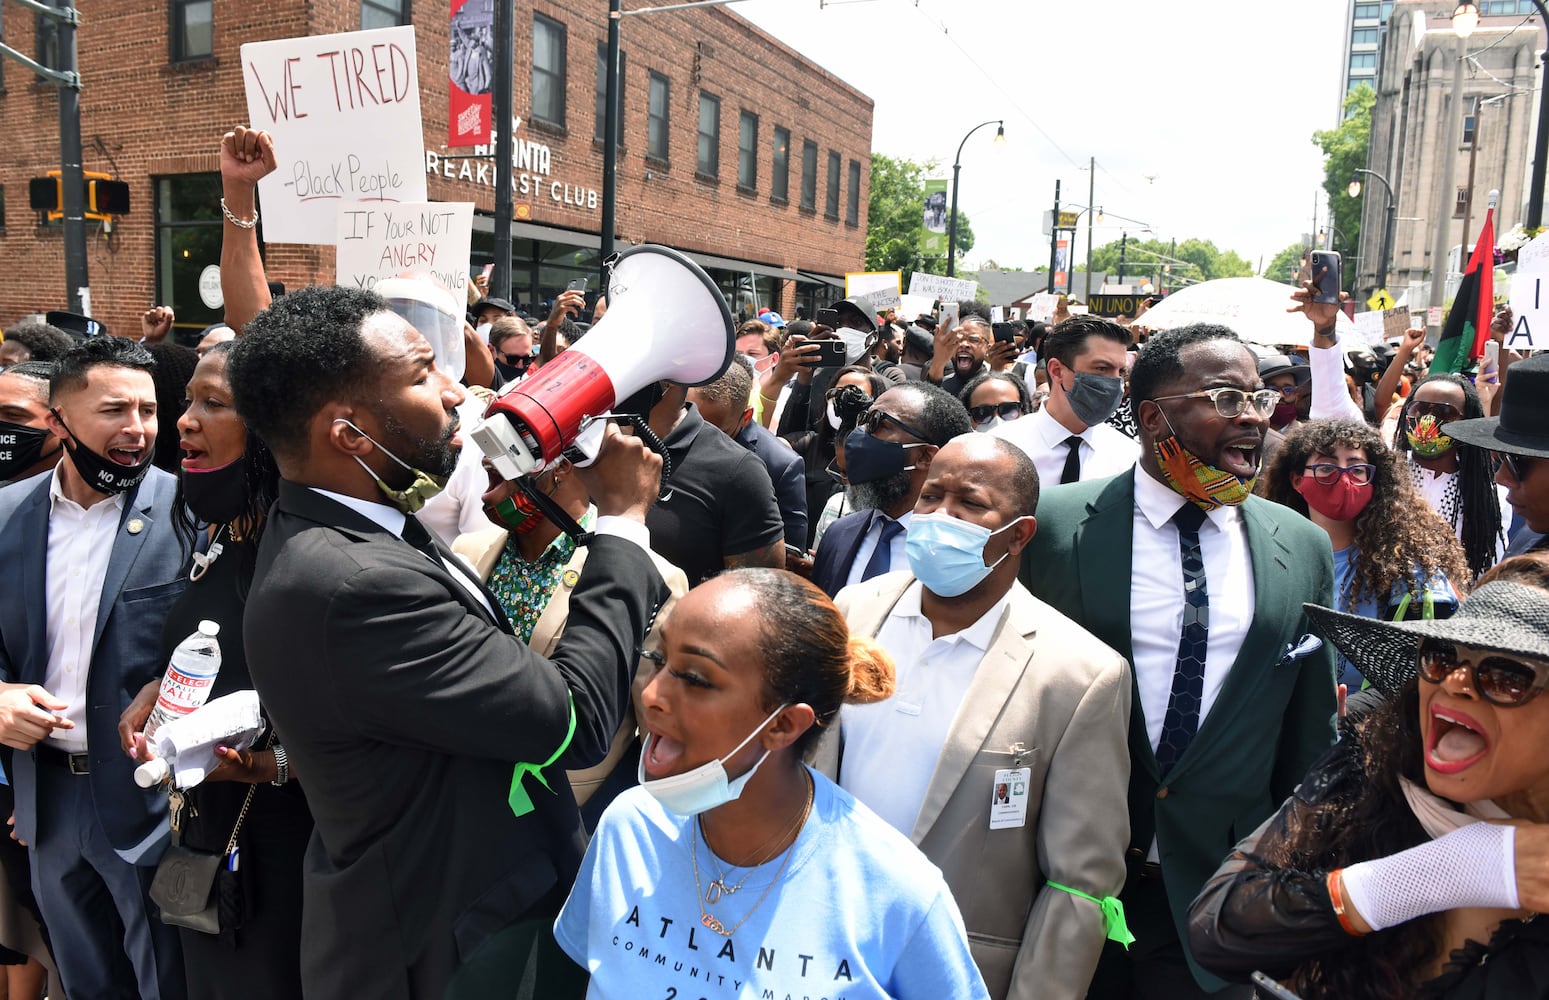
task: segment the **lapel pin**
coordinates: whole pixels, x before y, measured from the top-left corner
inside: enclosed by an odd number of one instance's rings
[[[564,571],[562,578],[562,582],[565,587],[573,589],[579,578],[579,573],[573,569]]]
[[[127,531],[132,535],[140,533],[144,527],[144,522],[138,518],[133,518],[128,521],[126,525]]]

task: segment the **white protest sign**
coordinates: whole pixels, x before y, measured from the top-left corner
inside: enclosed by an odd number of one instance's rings
[[[1000,306],[992,306],[990,311],[992,324],[1005,322],[1004,315],[1004,309]]]
[[[429,273],[447,287],[460,303],[466,300],[474,203],[391,203],[371,202],[347,202],[338,206],[336,285],[370,290],[378,280],[410,272]]]
[[[1383,343],[1385,329],[1383,312],[1378,311],[1358,312],[1354,317],[1354,325],[1355,331],[1369,347]]]
[[[278,168],[259,182],[266,242],[332,244],[336,233],[335,203],[340,201],[423,202],[427,200],[414,28],[399,27],[244,44],[240,50],[250,126],[274,134]]]
[[[873,317],[878,313],[891,309],[897,310],[901,304],[901,298],[895,286],[875,290],[860,294],[853,294],[848,298],[867,313],[869,317]]]
[[[936,301],[933,297],[908,294],[900,297],[900,304],[897,308],[898,315],[905,323],[911,323],[920,316],[931,314]]]
[[[1059,297],[1056,293],[1042,292],[1034,294],[1029,301],[1027,312],[1027,319],[1036,322],[1051,322]]]
[[[974,301],[977,295],[978,285],[975,280],[954,278],[916,271],[912,274],[909,289],[909,295],[929,296],[932,300],[951,301]]]
[[[1549,271],[1549,231],[1536,237],[1518,251],[1516,274],[1540,273]]]
[[[1505,348],[1519,352],[1549,348],[1549,271],[1525,274],[1520,272],[1513,279],[1509,301],[1513,314],[1513,324],[1504,341]]]

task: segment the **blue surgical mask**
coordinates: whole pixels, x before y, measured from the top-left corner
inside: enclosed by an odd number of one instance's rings
[[[907,449],[926,447],[924,443],[903,444],[878,438],[863,428],[857,428],[845,438],[846,475],[848,482],[855,486],[890,478],[900,473],[913,470],[915,466],[905,464]]]
[[[906,551],[911,571],[925,588],[939,597],[957,597],[967,592],[982,582],[1006,557],[1005,553],[993,564],[985,564],[984,549],[991,537],[1014,526],[1022,517],[994,531],[941,512],[914,514],[907,529]]]
[[[787,706],[781,705],[726,756],[681,773],[657,779],[647,779],[644,763],[655,737],[647,734],[643,742],[637,772],[639,784],[670,812],[679,816],[692,817],[739,798],[744,788],[769,755],[767,749],[749,770],[738,778],[729,780],[724,767],[724,762],[735,756],[765,728]]]

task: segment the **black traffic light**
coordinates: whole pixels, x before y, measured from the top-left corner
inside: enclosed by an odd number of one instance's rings
[[[58,175],[47,177],[29,179],[29,204],[31,209],[40,212],[60,212],[62,199],[61,184]]]
[[[120,181],[94,178],[86,181],[87,191],[86,206],[87,212],[109,216],[129,214],[130,208],[130,189],[127,183]]]
[[[103,221],[115,216],[128,214],[130,210],[130,189],[127,183],[111,179],[107,175],[86,170],[83,174],[83,199],[86,219]],[[62,217],[62,183],[59,171],[49,171],[46,177],[29,179],[29,205],[33,210],[47,214],[50,222]]]

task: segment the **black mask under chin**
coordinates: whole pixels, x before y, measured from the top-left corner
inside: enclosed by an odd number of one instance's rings
[[[153,442],[147,440],[144,457],[136,466],[122,466],[88,448],[64,425],[74,447],[67,448],[69,457],[87,485],[97,492],[113,495],[126,493],[138,486],[148,473],[154,457]],[[53,414],[65,425],[58,411],[54,409]]]
[[[234,461],[216,468],[205,470],[182,468],[180,473],[185,501],[192,512],[201,522],[214,525],[231,524],[248,511],[250,500],[246,471],[247,463],[245,454]]]
[[[43,456],[42,450],[47,438],[51,436],[48,431],[6,421],[0,421],[0,482],[6,482],[14,479],[37,463]]]

